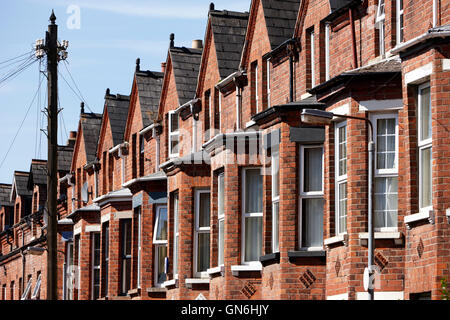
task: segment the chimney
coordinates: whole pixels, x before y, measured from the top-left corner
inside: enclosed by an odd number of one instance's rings
[[[136,61],[136,72],[140,71],[140,58],[137,58]]]
[[[170,48],[174,48],[174,41],[175,37],[174,33],[171,33],[170,36]]]
[[[203,47],[203,45],[202,40],[193,40],[192,43],[192,48],[195,49],[202,49]]]
[[[85,112],[84,106],[84,102],[81,102],[80,106],[81,112],[81,114],[84,114]]]
[[[215,10],[215,6],[213,2],[210,3],[209,11],[214,11]]]
[[[75,131],[71,131],[69,137],[68,141],[67,142],[67,146],[72,147],[74,147],[76,140],[77,132]]]
[[[167,63],[163,62],[161,64],[161,72],[164,73],[165,73],[166,69],[166,64]]]

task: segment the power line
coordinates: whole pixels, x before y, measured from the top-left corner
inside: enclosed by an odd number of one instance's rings
[[[26,53],[25,53],[13,58],[11,58],[7,60],[0,62],[0,65],[6,63],[20,58],[27,55],[31,55],[32,54],[34,50],[33,50],[31,51],[30,51]]]
[[[75,87],[78,91],[80,95],[83,99],[82,101],[85,102],[86,105],[89,110],[93,113],[92,109],[91,109],[78,86],[73,77],[68,67],[68,62],[65,60],[63,60],[65,68],[67,71],[75,86]]]
[[[64,76],[58,71],[59,74],[67,85],[75,95],[80,101],[85,102],[85,100],[80,96],[81,95],[77,93],[68,82]],[[86,105],[90,111],[91,112],[93,113],[92,109],[87,105],[87,102]]]
[[[43,77],[41,81],[39,84],[38,88],[35,93],[31,102],[27,109],[26,113],[15,135],[4,157],[1,163],[0,164],[0,168],[2,167],[8,155],[11,150],[18,135],[25,121],[34,102],[40,90],[42,83]]]
[[[4,87],[6,85],[6,81],[10,79],[12,80],[14,79],[25,70],[32,65],[37,61],[39,60],[31,58],[28,60],[16,69],[15,71],[7,73],[4,77],[0,79],[0,88]]]

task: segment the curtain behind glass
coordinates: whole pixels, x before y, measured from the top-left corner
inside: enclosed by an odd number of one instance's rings
[[[245,256],[244,258],[246,262],[253,261],[259,261],[259,257],[261,256],[262,248],[262,229],[263,217],[250,217],[245,219]]]
[[[260,169],[250,169],[245,171],[246,176],[245,183],[246,181],[245,204],[245,213],[258,213],[263,211],[263,193],[262,178]]]
[[[322,189],[322,147],[318,148],[305,148],[304,151],[304,192],[321,191]]]
[[[323,212],[324,200],[319,198],[313,198],[309,199],[302,199],[302,247],[321,247],[323,244]]]
[[[198,244],[197,265],[197,271],[200,272],[205,271],[209,268],[210,264],[209,265],[210,259],[210,234],[208,233],[199,233],[198,236]]]

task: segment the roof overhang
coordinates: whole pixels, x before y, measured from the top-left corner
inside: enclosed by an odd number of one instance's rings
[[[391,53],[398,54],[405,53],[407,50],[436,38],[445,38],[450,37],[450,25],[446,28],[442,28],[438,27],[429,29],[427,32],[417,37],[407,41],[399,45],[391,50]]]
[[[122,185],[125,188],[129,188],[136,184],[141,183],[156,181],[166,181],[167,179],[167,177],[165,173],[160,171],[160,172],[155,173],[147,176],[134,179],[131,180],[127,182]]]

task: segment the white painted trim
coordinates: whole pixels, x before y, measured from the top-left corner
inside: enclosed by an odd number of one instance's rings
[[[245,126],[246,126],[246,130],[247,129],[257,124],[256,123],[256,122],[252,120],[248,122],[247,122]]]
[[[89,225],[85,227],[85,231],[86,233],[95,232],[99,232],[101,231],[101,227],[100,224],[97,224],[93,225]]]
[[[209,194],[211,202],[211,193],[209,189],[195,189],[194,218],[194,246],[193,251],[194,255],[193,264],[193,272],[194,276],[200,278],[207,275],[206,271],[197,271],[198,266],[199,240],[199,234],[209,234],[210,236],[211,224],[207,227],[199,227],[200,217],[200,198],[201,194]],[[209,214],[210,216],[210,211]]]
[[[429,63],[425,65],[407,73],[406,73],[404,78],[405,80],[405,84],[417,84],[423,82],[425,82],[432,73],[433,71],[433,67],[432,63]]]
[[[305,93],[301,95],[300,99],[303,100],[304,100],[312,96],[310,93]]]
[[[442,62],[442,70],[445,71],[450,71],[450,59],[443,59]]]
[[[399,291],[383,292],[375,291],[374,294],[374,300],[404,300],[404,293],[403,291]],[[368,292],[357,292],[356,295],[357,300],[368,300]]]
[[[171,280],[170,280],[163,282],[162,287],[165,288],[172,286],[176,286],[177,282],[177,279],[173,279]]]
[[[133,212],[131,211],[123,211],[119,212],[115,212],[114,215],[114,219],[132,219],[133,215]]]
[[[326,300],[348,300],[348,293],[342,293],[344,294],[340,294],[329,296],[327,296]]]
[[[258,262],[251,265],[237,265],[231,266],[232,275],[234,276],[238,276],[240,272],[261,272],[262,270],[262,264],[259,262]]]
[[[211,276],[218,273],[223,273],[225,268],[224,269],[224,265],[223,265],[216,267],[207,269],[207,273]]]
[[[449,207],[446,211],[446,216],[450,218],[450,209]]]
[[[343,233],[336,236],[330,238],[324,239],[324,245],[328,246],[329,245],[345,241],[345,237],[346,233]]]
[[[79,228],[75,228],[73,233],[74,235],[75,236],[81,234],[82,230],[82,227],[77,227]]]
[[[416,222],[423,220],[429,219],[430,217],[430,212],[433,210],[431,209],[427,210],[424,210],[418,213],[405,216],[404,219],[404,223],[407,224],[413,223]]]
[[[186,288],[192,288],[192,285],[199,284],[208,284],[210,283],[210,279],[208,278],[189,278],[185,279]]]
[[[401,237],[401,233],[399,232],[375,232],[374,234],[374,238],[377,239],[398,239]],[[363,232],[358,234],[359,239],[368,239],[368,234],[367,232]]]
[[[102,224],[106,222],[110,221],[110,215],[109,213],[105,215],[102,215],[101,218],[101,222]]]
[[[398,110],[403,108],[403,100],[401,99],[388,99],[384,100],[374,100],[360,101],[359,111],[367,111],[371,112],[375,111],[394,110]]]
[[[337,115],[349,115],[350,111],[350,107],[348,103],[341,106],[334,108],[336,109],[328,110],[329,111]],[[334,116],[333,121],[341,120],[343,119],[339,117],[335,117]]]

